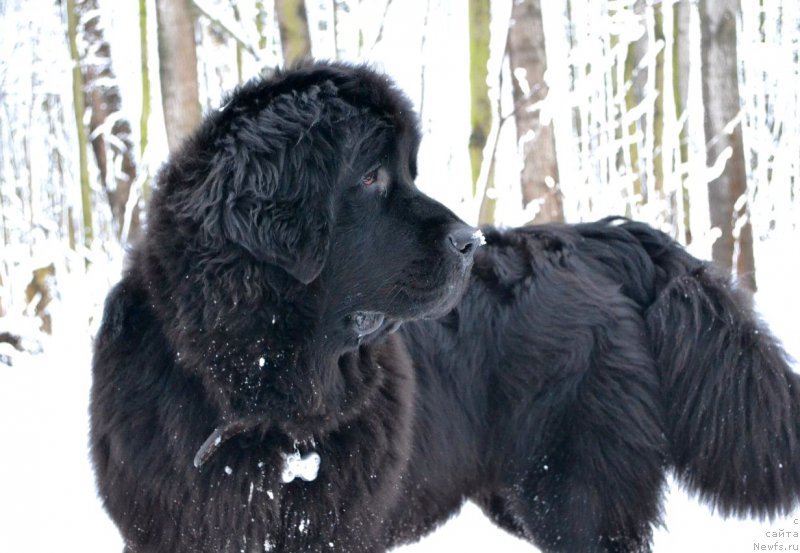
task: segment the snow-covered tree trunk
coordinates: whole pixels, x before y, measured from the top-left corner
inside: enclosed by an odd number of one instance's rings
[[[89,124],[91,143],[99,172],[100,184],[105,193],[111,210],[115,235],[122,241],[136,237],[140,230],[140,212],[137,196],[132,199],[134,203],[129,211],[128,204],[132,192],[138,196],[139,190],[133,190],[137,177],[136,149],[133,141],[131,124],[122,114],[122,96],[113,68],[110,44],[105,36],[106,28],[98,0],[78,0],[76,7],[82,30],[82,36],[87,54],[82,63],[82,68],[87,107],[91,109]]]
[[[728,159],[721,174],[708,184],[711,225],[722,233],[712,246],[713,259],[722,269],[730,271],[734,268],[740,282],[748,288],[755,289],[755,274],[752,235],[747,198],[746,170],[740,116],[740,102],[737,61],[737,18],[740,14],[739,0],[700,0],[701,26],[701,52],[703,68],[703,99],[705,107],[705,130],[707,149],[707,166],[713,166],[723,159]]]
[[[533,222],[540,223],[557,221],[563,223],[564,217],[560,190],[558,186],[559,178],[552,121],[542,121],[541,103],[545,101],[549,91],[544,79],[547,63],[541,5],[541,0],[520,0],[513,3],[508,40],[508,51],[513,77],[514,118],[516,123],[518,147],[522,156],[523,166],[521,174],[522,197],[524,206],[533,201],[542,202]]]

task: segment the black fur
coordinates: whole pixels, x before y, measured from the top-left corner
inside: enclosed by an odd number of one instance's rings
[[[488,243],[476,251],[477,239],[450,211],[415,190],[418,131],[409,103],[387,79],[363,67],[317,63],[246,85],[203,125],[161,171],[145,238],[133,251],[123,279],[110,293],[95,350],[90,439],[100,494],[131,552],[304,551],[378,552],[421,536],[451,515],[465,499],[474,499],[497,524],[548,551],[647,551],[660,515],[665,472],[670,469],[723,513],[770,515],[795,507],[800,490],[800,473],[793,461],[800,457],[800,382],[769,333],[755,321],[748,303],[708,265],[691,257],[666,236],[642,224],[614,219],[583,225],[484,230]],[[281,482],[283,456],[294,451],[321,455],[320,475],[312,481]]]

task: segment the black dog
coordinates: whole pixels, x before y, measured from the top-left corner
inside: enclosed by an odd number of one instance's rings
[[[361,66],[313,64],[241,87],[218,113],[213,113],[162,170],[143,241],[133,251],[124,278],[110,294],[95,353],[92,401],[92,452],[101,495],[131,552],[377,552],[419,537],[451,515],[467,497],[477,502],[498,524],[549,551],[647,551],[659,516],[664,474],[670,469],[723,513],[764,515],[792,509],[800,492],[800,379],[792,373],[777,345],[729,283],[662,234],[642,224],[612,220],[592,224],[485,231],[487,244],[478,249],[482,236],[414,187],[419,132],[409,102],[387,79]]]

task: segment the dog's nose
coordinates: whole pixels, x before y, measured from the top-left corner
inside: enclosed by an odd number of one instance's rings
[[[451,247],[458,253],[466,257],[471,257],[476,249],[483,243],[483,235],[480,230],[475,229],[468,227],[461,227],[451,232],[448,236],[448,240]]]

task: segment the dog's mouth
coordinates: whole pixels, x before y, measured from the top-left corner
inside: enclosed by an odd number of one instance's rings
[[[378,311],[354,311],[345,317],[344,324],[349,330],[354,341],[359,344],[368,342],[394,332],[406,321],[425,319],[434,319],[444,316],[457,305],[467,285],[470,263],[464,267],[463,272],[455,282],[448,285],[443,292],[438,290],[433,294],[420,297],[408,301],[407,305],[413,305],[413,308],[400,309],[392,315]]]
[[[399,285],[394,283],[386,287],[391,291],[384,294],[393,298],[384,312],[354,312],[351,317],[351,329],[361,338],[383,335],[382,329],[389,328],[389,332],[393,332],[403,323],[409,321],[440,318],[450,312],[460,301],[469,284],[470,276],[473,263],[470,259],[460,264],[448,267],[443,274],[435,275],[432,279],[426,275],[419,280],[436,280],[437,284],[423,288]],[[415,281],[412,276],[406,280]]]
[[[463,262],[461,266],[454,269],[454,276],[449,277],[447,284],[443,286],[434,294],[428,297],[426,301],[421,301],[416,304],[422,306],[417,315],[410,318],[417,319],[437,319],[449,313],[460,301],[469,284],[470,276],[473,263],[471,259]]]

